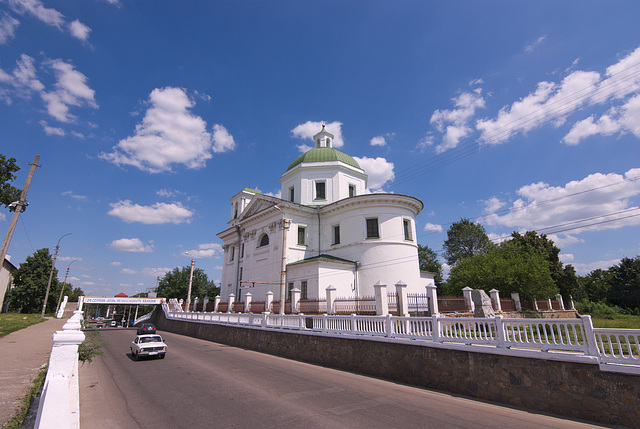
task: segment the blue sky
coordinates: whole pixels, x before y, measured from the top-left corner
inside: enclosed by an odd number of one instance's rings
[[[535,230],[549,235],[562,250],[562,259],[583,274],[640,254],[640,63],[639,1],[274,1],[160,1],[94,0],[76,1],[0,0],[0,152],[15,159],[22,168],[14,185],[22,188],[35,154],[41,157],[28,194],[29,208],[21,216],[8,252],[16,266],[40,247],[53,249],[62,235],[58,264],[61,279],[70,266],[69,281],[91,295],[144,292],[166,271],[189,263],[188,251],[211,279],[218,281],[221,273],[221,242],[215,234],[225,229],[229,214],[228,199],[246,186],[279,196],[279,176],[310,143],[322,120],[336,137],[335,147],[355,157],[369,176],[369,189],[419,197],[426,207],[416,220],[419,242],[441,252],[449,225],[465,216],[481,223],[496,242],[513,231]],[[7,210],[0,214],[1,231],[7,230],[11,215]]]

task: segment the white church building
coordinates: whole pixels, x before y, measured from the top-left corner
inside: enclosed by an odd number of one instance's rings
[[[237,301],[242,301],[249,291],[254,301],[265,301],[268,292],[272,292],[273,301],[281,300],[281,290],[300,289],[300,299],[323,299],[326,295],[326,289],[331,286],[336,289],[335,297],[374,297],[374,283],[385,284],[391,291],[398,282],[406,283],[406,292],[424,294],[426,285],[434,283],[432,274],[419,272],[415,219],[423,208],[423,203],[417,198],[405,195],[367,192],[367,174],[352,157],[332,147],[333,135],[326,131],[323,124],[322,130],[314,136],[315,146],[292,162],[280,178],[282,198],[265,195],[258,191],[246,188],[232,197],[230,219],[225,230],[216,235],[223,241],[224,257],[221,280],[221,301],[226,302],[232,293]]]

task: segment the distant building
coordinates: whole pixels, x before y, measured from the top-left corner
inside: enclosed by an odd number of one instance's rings
[[[8,301],[6,304],[4,301],[7,292],[12,288],[12,284],[13,278],[12,274],[17,268],[10,262],[9,257],[4,259],[1,269],[0,267],[0,308],[2,312],[6,312],[8,307]]]
[[[367,176],[354,158],[332,147],[333,135],[326,131],[323,124],[322,130],[314,136],[315,146],[292,162],[280,178],[282,198],[265,195],[256,190],[245,188],[230,199],[231,206],[230,219],[225,230],[216,235],[223,241],[224,257],[221,281],[221,300],[226,301],[231,293],[240,301],[249,290],[254,301],[265,300],[267,292],[272,291],[274,301],[280,300],[280,286],[283,261],[285,266],[286,290],[297,288],[301,290],[301,299],[323,299],[326,295],[326,287],[334,286],[338,297],[374,296],[374,284],[381,281],[392,292],[396,283],[400,281],[407,284],[408,293],[425,293],[425,285],[433,283],[433,274],[420,274],[418,258],[415,219],[423,208],[423,203],[417,198],[405,195],[381,193],[373,194],[367,193]]]

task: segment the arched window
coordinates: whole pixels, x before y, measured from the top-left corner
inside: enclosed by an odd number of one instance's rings
[[[260,239],[258,247],[260,247],[267,246],[269,243],[269,238],[267,234],[263,234]]]

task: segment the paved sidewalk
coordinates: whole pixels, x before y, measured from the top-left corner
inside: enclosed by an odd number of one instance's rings
[[[45,321],[21,330],[12,333],[0,339],[0,426],[4,425],[10,418],[14,416],[20,407],[22,398],[27,394],[33,382],[43,365],[47,364],[52,346],[52,337],[55,332],[62,329],[62,327],[72,315],[77,303],[68,303],[62,319],[49,318]]]

